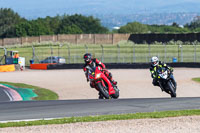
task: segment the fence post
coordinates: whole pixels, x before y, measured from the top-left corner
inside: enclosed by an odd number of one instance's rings
[[[120,48],[119,44],[117,44],[118,52],[118,56],[117,63],[121,62],[120,61]]]
[[[54,63],[52,61],[54,60],[52,58],[53,54],[53,50],[52,45],[50,46],[51,52],[51,63]]]
[[[35,49],[33,45],[32,46],[33,53],[32,56],[33,61],[35,57]]]
[[[163,43],[165,51],[164,63],[165,61],[166,63],[167,54],[167,50],[166,43]]]
[[[135,50],[135,43],[133,43],[133,63],[137,62],[136,61]]]
[[[193,43],[194,47],[194,62],[196,62],[196,43]]]
[[[40,61],[36,54],[35,53],[35,49],[33,45],[32,44],[33,55],[32,53],[32,58],[34,61],[34,63],[37,58],[38,62],[40,62]]]
[[[102,44],[100,45],[102,49],[102,52],[101,61],[104,62],[104,48]]]
[[[41,43],[41,34],[39,37],[39,43]]]
[[[68,49],[68,63],[70,64],[71,63],[70,60],[71,60],[70,55],[70,46],[68,44],[66,45]]]
[[[23,43],[23,37],[20,37],[20,42],[22,46]]]
[[[58,56],[60,56],[60,49],[63,45],[61,42],[58,47]]]
[[[112,44],[114,44],[114,34],[112,34]]]
[[[77,45],[78,43],[78,34],[75,35],[75,41]]]
[[[58,49],[58,56],[60,56],[60,49],[59,51],[60,46],[59,44]]]
[[[88,47],[89,46],[85,45],[85,50],[87,54],[88,52]]]
[[[96,34],[94,34],[94,44],[96,44]]]
[[[149,43],[148,46],[149,55],[147,56],[149,56],[148,61],[151,56],[151,47]]]
[[[2,46],[5,46],[5,42],[3,37],[2,42]]]
[[[167,47],[166,43],[163,43],[165,51],[164,63],[165,61],[166,63],[167,55]]]
[[[177,45],[178,47],[178,62],[180,62],[180,60],[179,57],[180,59],[179,55],[180,57],[179,52],[179,45]]]
[[[181,61],[179,62],[183,62],[183,54],[182,45],[180,43],[179,47],[181,50]]]
[[[7,64],[6,60],[7,56],[7,50],[4,46],[4,54],[5,60],[5,64]]]

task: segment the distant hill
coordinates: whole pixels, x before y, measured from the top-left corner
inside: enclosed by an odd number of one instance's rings
[[[168,1],[160,0],[16,0],[0,0],[0,7],[7,8],[11,8],[22,16],[29,19],[34,19],[40,17],[53,16],[67,14],[71,15],[76,13],[86,15],[91,15],[99,17],[104,25],[109,25],[109,23],[114,23],[110,25],[122,25],[134,20],[144,23],[149,23],[154,22],[154,24],[158,23],[159,24],[167,24],[173,22],[177,22],[181,24],[187,22],[193,18],[196,13],[197,15],[200,11],[200,1],[194,0],[166,0]],[[167,15],[168,20],[164,22],[163,18],[165,18],[164,15]],[[186,17],[183,16],[186,15]],[[183,18],[183,20],[180,19]]]

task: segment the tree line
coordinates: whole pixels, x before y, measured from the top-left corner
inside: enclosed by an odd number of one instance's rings
[[[101,25],[101,23],[99,19],[92,16],[84,16],[80,14],[68,15],[65,14],[61,16],[59,15],[52,17],[48,16],[44,18],[39,18],[32,20],[28,20],[22,17],[11,9],[9,8],[0,8],[0,38],[16,37],[35,36],[43,35],[66,34],[84,34],[117,33],[171,33],[183,33],[196,32],[200,32],[200,18],[198,17],[190,23],[187,24],[182,27],[181,27],[176,23],[171,24],[173,25],[150,25],[142,24],[138,22],[132,22],[128,23],[125,25],[120,27],[120,29],[116,30],[109,31],[109,29]]]

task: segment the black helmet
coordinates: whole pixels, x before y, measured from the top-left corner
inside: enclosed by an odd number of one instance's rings
[[[89,63],[91,61],[92,57],[93,56],[89,53],[85,53],[87,54],[84,54],[83,58],[86,63]]]

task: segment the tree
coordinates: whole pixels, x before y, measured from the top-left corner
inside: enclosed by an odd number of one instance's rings
[[[175,26],[161,25],[148,25],[148,28],[151,33],[183,33],[188,32],[190,31],[186,28],[184,28],[178,27],[174,25]]]
[[[82,32],[87,34],[92,33],[107,33],[108,31],[108,29],[102,26],[101,27],[100,20],[98,19],[96,19],[91,16],[89,17],[84,16],[76,14],[75,15],[69,16],[64,15],[62,21],[60,25],[60,30],[58,31],[62,31],[62,28],[66,26],[67,24],[67,26],[71,26],[75,25],[80,28]]]
[[[15,25],[24,20],[25,19],[23,19],[16,13],[11,9],[9,8],[1,8],[0,11],[0,37],[2,38],[7,37],[11,37],[15,36]]]
[[[59,27],[61,22],[61,17],[58,15],[55,17],[50,18],[52,17],[46,17],[46,20],[49,20],[48,23],[49,21],[49,25],[51,29],[54,33],[54,34],[58,34]]]
[[[47,35],[52,35],[53,33],[53,31],[51,31],[50,27],[47,25],[45,21],[38,19],[36,20],[32,20],[34,21],[29,22],[31,26],[28,30],[27,33],[28,31],[28,36],[32,36]]]
[[[172,25],[174,27],[179,27],[179,25],[175,22],[173,22]]]
[[[195,29],[200,27],[200,16],[196,16],[192,22],[188,24],[188,23],[185,25],[183,26],[192,30],[196,30]]]
[[[120,27],[119,32],[120,33],[144,33],[148,32],[148,28],[147,25],[142,24],[137,22],[131,22],[133,23],[128,23],[127,25]]]
[[[62,34],[79,34],[83,33],[81,29],[77,26],[73,24],[71,25],[65,25],[61,28],[63,29],[60,29],[59,33]]]
[[[15,28],[16,36],[19,37],[23,37],[28,36],[28,31],[31,27],[31,25],[27,20],[26,22],[22,22],[16,25]]]

